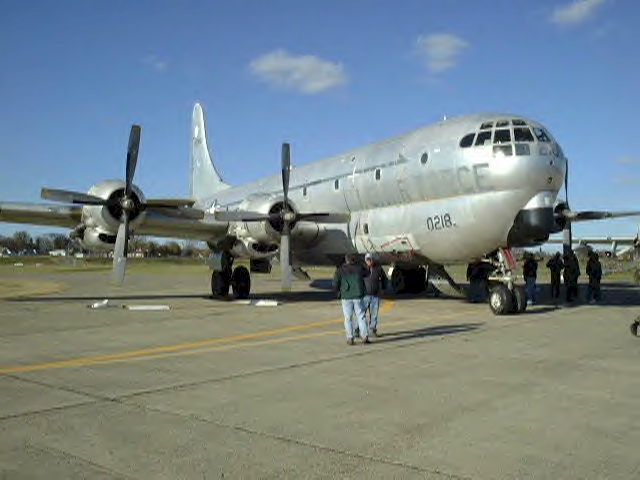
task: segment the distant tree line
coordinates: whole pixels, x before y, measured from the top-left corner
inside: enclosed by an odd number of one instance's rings
[[[55,250],[63,250],[71,254],[82,252],[87,253],[76,242],[66,235],[57,233],[48,233],[34,237],[26,231],[17,231],[11,236],[0,236],[0,250],[15,255],[46,255]],[[128,246],[129,254],[145,257],[158,257],[177,256],[194,257],[207,255],[208,251],[206,247],[200,247],[193,241],[170,241],[161,243],[145,237],[137,236],[131,236]]]

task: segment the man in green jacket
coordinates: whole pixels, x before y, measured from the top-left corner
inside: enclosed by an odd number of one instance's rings
[[[350,346],[354,344],[354,333],[351,318],[355,314],[358,323],[360,335],[362,339],[363,343],[370,343],[368,336],[368,331],[365,318],[365,311],[363,303],[363,299],[365,294],[365,287],[364,278],[366,274],[364,267],[356,262],[356,257],[348,253],[345,257],[345,263],[338,268],[334,276],[333,283],[334,288],[337,292],[341,301],[344,318],[344,324],[347,338],[347,342]]]

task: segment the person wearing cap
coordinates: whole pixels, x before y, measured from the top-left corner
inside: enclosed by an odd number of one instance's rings
[[[380,298],[387,285],[387,277],[382,267],[375,262],[371,253],[366,253],[365,258],[367,272],[364,279],[365,287],[365,291],[364,302],[365,312],[368,312],[369,320],[368,325],[370,335],[377,336],[377,329]]]
[[[368,330],[365,318],[365,311],[363,302],[363,298],[365,294],[365,285],[364,278],[366,273],[362,265],[357,263],[354,255],[348,254],[345,257],[345,261],[336,271],[333,280],[333,286],[341,301],[344,318],[344,324],[348,345],[354,345],[354,333],[352,321],[352,317],[355,313],[359,328],[359,333],[363,343],[370,343],[368,335]]]

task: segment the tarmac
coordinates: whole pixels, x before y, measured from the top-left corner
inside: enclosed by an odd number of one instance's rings
[[[297,281],[291,293],[281,294],[277,278],[253,276],[253,304],[208,299],[208,276],[128,275],[123,288],[108,287],[108,276],[94,273],[30,274],[1,269],[0,279],[37,280],[60,286],[54,293],[0,300],[0,478],[92,479],[339,478],[502,479],[625,479],[640,478],[640,418],[636,403],[640,397],[640,339],[631,335],[628,327],[640,313],[640,287],[632,284],[604,284],[602,304],[553,305],[542,291],[539,303],[520,315],[494,316],[486,304],[472,304],[456,299],[410,296],[387,297],[381,306],[379,336],[370,345],[347,346],[338,302],[332,293]],[[102,308],[88,308],[109,296]]]

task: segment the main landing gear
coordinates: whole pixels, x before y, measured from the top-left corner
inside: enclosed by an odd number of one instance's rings
[[[421,293],[426,290],[427,282],[427,272],[426,268],[421,266],[417,267],[409,265],[396,264],[392,270],[389,279],[390,288],[393,293]]]
[[[251,281],[249,269],[244,266],[239,266],[232,268],[234,257],[227,252],[220,253],[212,253],[209,259],[209,265],[212,270],[211,277],[211,290],[213,298],[223,299],[228,296],[230,287],[235,298],[240,299],[245,299],[249,297],[251,286]]]

